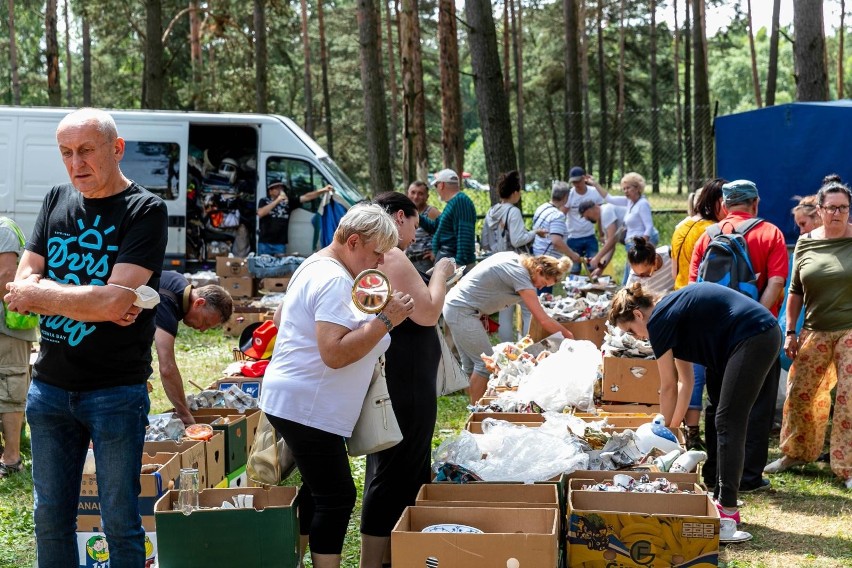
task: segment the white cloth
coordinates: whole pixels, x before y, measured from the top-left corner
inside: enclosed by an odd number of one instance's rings
[[[568,210],[566,214],[567,233],[565,238],[580,238],[594,235],[595,231],[595,225],[591,222],[587,220],[579,214],[579,205],[583,202],[589,200],[597,204],[602,204],[604,200],[595,188],[586,185],[586,190],[584,194],[579,194],[576,188],[572,187],[569,193],[567,204]]]
[[[626,230],[625,241],[634,237],[651,236],[654,234],[654,227],[652,217],[650,204],[646,198],[641,197],[635,202],[630,201],[626,196],[614,196],[610,194],[606,197],[606,202],[618,206],[625,206],[626,208],[624,219]]]
[[[334,323],[355,331],[376,317],[360,312],[351,301],[351,289],[355,279],[342,267],[330,259],[312,260],[320,257],[314,255],[305,261],[293,276],[293,285],[286,294],[282,305],[281,322],[273,354],[263,380],[260,408],[269,414],[338,435],[349,437],[360,413],[376,361],[390,344],[390,336],[386,334],[374,348],[360,360],[340,369],[332,369],[324,364],[319,353],[316,325],[319,321]]]

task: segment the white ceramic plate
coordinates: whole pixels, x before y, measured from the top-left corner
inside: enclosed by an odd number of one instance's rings
[[[450,523],[446,523],[444,524],[436,524],[425,527],[421,532],[426,533],[448,533],[471,534],[484,534],[482,530],[466,525]]]
[[[747,541],[752,539],[752,534],[742,531],[737,530],[730,538],[724,538],[720,537],[720,543],[727,543],[725,544],[734,543],[738,543]]]

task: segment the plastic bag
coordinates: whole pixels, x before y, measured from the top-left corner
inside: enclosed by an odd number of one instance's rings
[[[520,385],[518,389],[518,397],[525,400],[534,400],[547,411],[561,412],[567,407],[573,407],[582,410],[594,410],[593,398],[594,388],[602,362],[601,353],[591,341],[564,340],[557,352],[542,360],[532,371]],[[571,373],[566,373],[565,369],[570,369]]]

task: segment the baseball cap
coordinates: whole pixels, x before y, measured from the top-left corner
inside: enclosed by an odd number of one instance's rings
[[[725,204],[734,204],[754,199],[759,197],[756,185],[751,181],[742,179],[729,182],[722,186],[722,193]]]
[[[269,359],[272,355],[278,331],[274,323],[270,320],[263,322],[259,322],[251,324],[245,328],[241,334],[239,343],[241,352],[250,357],[257,360]]]
[[[576,166],[570,169],[569,176],[569,181],[571,182],[580,181],[584,178],[586,174],[583,168],[579,167],[580,166]]]
[[[445,169],[436,173],[432,182],[433,187],[438,183],[449,183],[459,185],[459,177],[457,173],[453,170],[449,169]]]

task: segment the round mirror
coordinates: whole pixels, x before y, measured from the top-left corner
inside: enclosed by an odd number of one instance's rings
[[[353,285],[352,292],[352,298],[354,303],[358,309],[366,313],[374,314],[380,312],[387,304],[390,299],[392,291],[389,280],[385,274],[378,270],[374,269],[369,269],[358,274]]]

